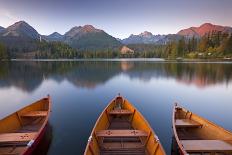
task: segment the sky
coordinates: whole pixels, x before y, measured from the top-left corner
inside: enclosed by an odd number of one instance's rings
[[[75,26],[82,26],[88,24],[90,24],[97,28],[102,29],[112,36],[119,38],[125,38],[132,34],[138,34],[144,31],[148,31],[154,34],[164,34],[177,33],[179,30],[193,26],[199,26],[204,23],[209,22],[215,24],[227,26],[232,26],[232,0],[62,0],[0,0],[0,26],[6,27],[18,21],[23,20],[25,21],[35,28],[40,34],[47,35],[56,32],[63,34]]]

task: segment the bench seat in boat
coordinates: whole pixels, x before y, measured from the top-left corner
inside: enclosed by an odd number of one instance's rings
[[[177,128],[182,127],[200,127],[203,125],[198,123],[198,122],[188,119],[176,119],[175,122],[175,124]]]
[[[232,152],[232,139],[231,141],[215,140],[181,140],[181,142],[184,148],[187,152],[223,152],[227,151]]]
[[[24,114],[21,115],[21,117],[46,117],[48,115],[48,111],[32,111],[28,112]]]
[[[128,110],[122,109],[116,109],[114,110],[109,111],[111,112],[107,112],[111,115],[129,115],[134,113]]]
[[[16,142],[30,141],[30,140],[34,139],[37,134],[37,132],[33,132],[29,133],[6,133],[0,134],[0,143]]]
[[[145,131],[139,130],[99,130],[101,131],[97,131],[96,134],[97,137],[147,137],[148,135]]]

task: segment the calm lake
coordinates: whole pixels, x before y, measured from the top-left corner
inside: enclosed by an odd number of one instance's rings
[[[232,131],[232,125],[231,121],[232,115],[232,63],[215,62],[185,63],[154,61],[69,61],[15,61],[11,62],[5,62],[0,64],[0,119],[29,104],[49,94],[52,96],[52,110],[49,130],[43,146],[43,154],[54,155],[79,155],[83,154],[88,138],[97,118],[109,101],[119,93],[128,99],[144,116],[148,121],[158,136],[167,153],[170,154],[171,150],[172,135],[171,120],[173,106],[175,102],[200,115],[231,131]],[[39,155],[42,155],[40,151]]]

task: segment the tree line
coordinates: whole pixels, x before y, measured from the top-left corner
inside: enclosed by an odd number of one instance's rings
[[[121,54],[120,47],[116,48],[109,48],[87,49],[75,49],[64,43],[60,42],[48,42],[44,41],[40,42],[33,42],[33,47],[29,47],[25,46],[22,48],[7,47],[4,43],[0,43],[0,60],[12,58],[25,58],[46,59],[50,59],[65,58],[69,59],[78,58],[137,58],[151,58],[155,57],[160,58],[175,59],[179,57],[184,58],[188,58],[192,59],[197,58],[223,58],[227,57],[232,58],[232,36],[231,34],[213,31],[207,34],[200,38],[194,37],[183,37],[176,41],[171,41],[164,45],[148,44],[140,44],[126,45],[135,51],[135,53]]]
[[[169,42],[165,48],[164,57],[167,58],[175,58],[179,57],[194,58],[215,58],[232,57],[232,36],[227,33],[216,32],[212,32],[207,34],[200,38],[194,38],[196,37],[188,38],[184,38],[184,37],[179,40],[175,42]]]

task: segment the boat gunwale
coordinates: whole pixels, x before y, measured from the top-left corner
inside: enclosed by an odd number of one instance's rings
[[[135,112],[137,112],[146,124],[149,128],[150,130],[150,132],[152,132],[154,136],[155,140],[159,145],[160,148],[164,155],[166,154],[166,153],[163,148],[163,146],[162,146],[160,141],[157,135],[154,131],[153,128],[151,128],[150,124],[148,122],[145,118],[140,112],[141,111],[137,110],[137,108],[126,99],[123,97],[121,97],[125,100],[134,108]]]
[[[177,106],[177,103],[175,103],[173,110],[172,118],[172,122],[173,132],[177,143],[180,150],[182,154],[188,154],[183,147],[182,144],[179,139],[176,129],[175,120],[176,120],[175,117],[176,112],[176,108],[180,106]]]
[[[34,143],[33,142],[32,146],[29,146],[27,145],[25,150],[21,153],[19,154],[23,155],[28,153],[26,152],[28,152],[30,148],[35,149],[31,147],[33,147],[33,144],[36,143],[37,139],[39,138],[47,123],[50,115],[51,109],[51,99],[50,95],[46,95],[48,96],[43,98],[39,100],[38,100],[27,106],[22,108],[19,110],[14,113],[16,113],[24,109],[25,108],[30,106],[33,105],[33,104],[43,100],[46,99],[48,100],[48,110],[47,110],[48,112],[46,117],[43,123],[36,135],[33,140],[34,140]]]
[[[188,154],[186,150],[184,148],[182,144],[183,143],[181,143],[176,130],[175,120],[176,108],[181,108],[182,111],[187,112],[191,112],[191,114],[195,116],[196,117],[197,117],[202,120],[207,124],[209,124],[225,133],[230,134],[232,137],[232,133],[228,130],[227,130],[224,128],[214,123],[213,122],[206,119],[192,112],[181,106],[179,106],[176,102],[173,109],[172,122],[173,130],[175,138],[180,150],[181,150],[183,154]]]
[[[98,118],[94,126],[94,128],[93,128],[90,136],[93,136],[95,129],[97,125],[100,120],[100,119],[105,112],[112,103],[113,105],[113,101],[116,100],[117,97],[122,97],[124,103],[124,101],[126,101],[134,108],[135,112],[137,112],[144,121],[148,126],[150,130],[150,132],[151,132],[156,136],[154,137],[163,154],[166,155],[166,153],[163,148],[159,139],[157,139],[158,137],[155,133],[153,129],[148,122],[144,117],[137,109],[134,105],[125,98],[122,96],[115,96],[108,104],[104,109]],[[89,140],[86,146],[86,148],[84,154],[85,155],[86,155],[90,144],[90,142]]]
[[[47,126],[48,121],[51,111],[51,102],[52,104],[50,95],[47,95],[47,97],[45,97],[35,102],[33,103],[35,103],[42,100],[47,99],[48,101],[48,111],[47,109],[48,113],[42,125],[37,133],[36,137],[35,135],[35,140],[33,141],[36,141],[39,137],[45,128],[46,124]],[[29,150],[31,146],[27,146],[26,150],[21,154],[26,154],[28,150],[28,148]],[[31,105],[32,104],[28,105],[27,107]],[[24,109],[23,107],[21,110]]]
[[[89,137],[92,137],[94,135],[95,129],[101,118],[110,105],[111,105],[116,98],[117,97],[119,96],[117,96],[113,98],[107,105],[101,113],[97,119],[97,121],[96,121],[94,126]],[[85,149],[84,155],[86,155],[88,150],[90,146],[90,143],[92,139],[90,141],[89,139]]]

